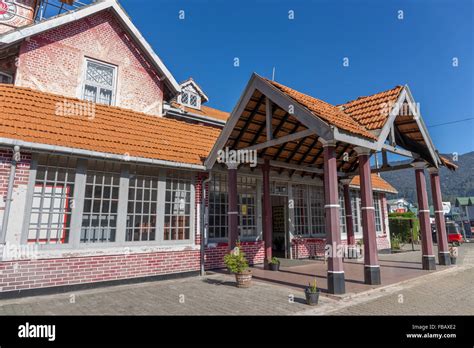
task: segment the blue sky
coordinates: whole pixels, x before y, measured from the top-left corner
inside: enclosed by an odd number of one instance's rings
[[[474,61],[474,8],[472,0],[385,0],[381,1],[343,0],[308,1],[272,0],[215,1],[193,0],[120,0],[121,4],[179,82],[191,76],[198,82],[211,99],[208,105],[228,111],[232,110],[253,71],[271,78],[272,68],[276,66],[276,80],[300,91],[334,104],[342,103],[360,96],[372,94],[402,84],[408,84],[420,108],[426,124],[430,126],[474,117],[473,65]],[[474,150],[474,120],[428,128],[437,148],[443,153],[454,152],[461,154]],[[342,65],[344,57],[349,58],[349,68]],[[240,67],[233,67],[236,56],[240,61]],[[185,19],[179,19],[179,10],[184,10]],[[288,18],[290,9],[294,12],[294,20]],[[455,56],[458,60],[458,67],[452,67]],[[398,19],[399,10],[403,11],[403,20]]]

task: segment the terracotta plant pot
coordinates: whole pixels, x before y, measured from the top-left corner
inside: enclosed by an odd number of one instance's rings
[[[252,275],[252,271],[249,269],[241,273],[236,273],[235,275],[236,279],[237,287],[242,288],[247,288],[251,286]]]
[[[280,263],[269,263],[269,270],[274,271],[279,271]]]
[[[309,288],[306,288],[305,290],[306,300],[307,304],[313,306],[317,305],[319,300],[320,291],[318,288],[317,292],[311,292]]]

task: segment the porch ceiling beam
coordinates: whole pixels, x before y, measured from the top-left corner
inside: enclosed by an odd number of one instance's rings
[[[278,161],[270,160],[269,163],[271,167],[276,168],[281,168],[298,171],[303,171],[308,173],[319,174],[324,174],[324,170],[322,169],[309,167],[307,166],[300,166],[293,164]],[[264,164],[264,160],[260,158],[257,161],[258,164]],[[341,177],[346,175],[346,173],[338,172],[338,176],[342,176]]]
[[[265,99],[265,95],[261,95],[261,97],[259,98],[255,107],[252,111],[237,137],[234,142],[234,147],[239,143],[242,137],[248,129],[259,109],[261,105]]]
[[[306,159],[311,151],[318,142],[320,137],[316,136],[315,135],[315,139],[304,153],[298,162],[297,165],[301,165]],[[296,170],[292,170],[290,173],[290,177],[292,177],[294,175],[295,171]]]
[[[372,173],[376,173],[387,172],[405,169],[412,168],[413,168],[412,164],[411,163],[409,164],[402,164],[391,166],[393,165],[388,164],[388,166],[386,167],[375,168],[371,170]]]
[[[309,129],[295,133],[290,134],[286,136],[268,141],[241,149],[242,150],[250,151],[255,150],[259,150],[279,145],[289,142],[293,141],[315,134],[316,131],[313,129]]]
[[[337,158],[337,160],[340,160],[344,155],[351,145],[352,144],[346,144],[346,145],[343,150]],[[338,170],[340,170],[344,163],[344,159],[342,162],[338,164],[337,169]],[[351,152],[347,154],[350,155],[355,151],[353,150],[351,150]]]
[[[287,122],[290,115],[289,113],[285,113],[285,114],[280,122],[273,132],[273,138],[275,138],[275,137],[281,129],[286,122]],[[266,153],[268,148],[267,148],[263,150],[261,155],[262,157],[265,156]]]
[[[285,148],[285,146],[281,146],[278,150],[276,154],[274,155],[273,160],[276,160],[281,154]],[[300,124],[298,124],[294,126],[292,130],[291,130],[289,134],[294,134],[294,132],[298,129],[299,125]]]
[[[413,156],[412,152],[404,149],[398,148],[395,147],[387,144],[382,145],[382,149],[387,151],[393,153],[407,157],[412,158],[413,158]]]
[[[269,141],[273,139],[272,122],[272,116],[273,112],[272,104],[271,100],[267,97],[265,98],[266,102],[266,127],[267,141]]]

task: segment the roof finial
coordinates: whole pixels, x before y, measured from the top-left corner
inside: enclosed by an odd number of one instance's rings
[[[275,67],[273,67],[272,76],[272,81],[275,81]]]

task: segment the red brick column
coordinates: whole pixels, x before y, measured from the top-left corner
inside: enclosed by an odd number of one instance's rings
[[[349,185],[352,179],[343,179],[341,181],[343,185],[344,198],[345,212],[346,213],[345,217],[347,238],[348,253],[347,258],[352,259],[357,258],[356,251],[354,229],[353,222],[352,207],[350,193],[350,189]]]
[[[327,276],[328,286],[328,292],[334,294],[341,294],[345,293],[345,277],[343,268],[342,255],[338,252],[341,245],[340,223],[339,208],[337,166],[335,151],[335,142],[328,142],[323,143],[324,149],[324,175],[325,197],[325,202],[326,242],[330,247],[330,253],[328,256],[328,272]]]
[[[358,152],[359,162],[360,188],[361,202],[361,216],[363,233],[364,249],[364,283],[375,285],[381,284],[380,266],[378,261],[377,246],[375,219],[375,209],[373,201],[373,194],[371,180],[370,155],[370,150],[358,147],[354,149]]]
[[[238,163],[227,163],[228,171],[228,233],[229,247],[231,251],[234,248],[239,237],[238,232],[238,206],[237,183],[237,173]]]
[[[422,247],[422,264],[424,270],[436,270],[436,265],[433,249],[433,243],[431,234],[430,217],[426,187],[426,183],[424,169],[426,165],[424,162],[417,162],[413,164],[415,168],[416,185],[418,202],[418,215],[420,223],[420,227]]]
[[[449,265],[451,264],[449,252],[445,221],[442,204],[442,196],[441,192],[440,183],[439,172],[437,168],[429,168],[431,183],[432,194],[435,217],[436,222],[438,251],[439,265]]]
[[[272,210],[270,192],[270,167],[269,162],[266,158],[264,164],[262,168],[263,178],[263,235],[265,255],[264,264],[266,270],[270,261],[272,257]]]

